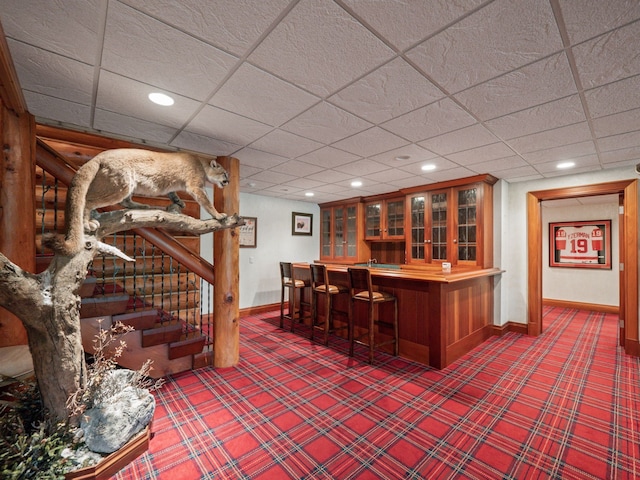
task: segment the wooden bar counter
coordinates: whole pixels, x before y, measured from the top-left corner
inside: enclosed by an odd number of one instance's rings
[[[403,265],[392,268],[374,266],[370,268],[374,286],[395,295],[398,299],[399,318],[400,356],[440,369],[445,367],[486,340],[492,333],[494,306],[494,279],[503,272],[499,268],[481,269],[453,269],[449,274],[433,268],[416,268]],[[349,285],[347,265],[327,265],[330,283]],[[309,264],[294,264],[297,278],[309,278]],[[348,307],[348,294],[336,301],[336,307],[346,313]],[[364,325],[365,311],[355,310],[356,328]],[[346,315],[335,316],[335,322],[346,322]],[[391,314],[381,304],[380,317]],[[390,335],[390,331],[382,329],[380,335]],[[320,308],[319,315],[325,315]]]

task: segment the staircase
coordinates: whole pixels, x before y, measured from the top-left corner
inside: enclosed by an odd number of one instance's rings
[[[136,233],[127,231],[102,239],[137,260],[133,263],[114,257],[102,255],[94,258],[89,270],[89,274],[81,291],[82,302],[80,311],[83,343],[86,352],[93,353],[93,339],[100,328],[107,329],[114,323],[119,321],[136,329],[122,336],[127,346],[123,354],[118,360],[119,365],[136,371],[148,358],[153,361],[152,377],[156,378],[212,364],[213,329],[211,312],[212,286],[162,249]],[[38,145],[41,155],[37,155],[36,182],[37,272],[47,269],[52,253],[41,245],[42,234],[50,232],[64,233],[64,206],[66,199],[66,186],[64,181],[55,177],[49,172],[55,169],[48,165],[43,167],[43,158],[53,155],[72,172],[79,166],[77,158],[69,159],[39,140]],[[200,237],[167,232],[173,236],[183,250],[192,252],[199,257]],[[187,206],[183,213],[199,218],[199,205],[190,198],[182,198]],[[162,208],[170,202],[162,198],[136,200]]]

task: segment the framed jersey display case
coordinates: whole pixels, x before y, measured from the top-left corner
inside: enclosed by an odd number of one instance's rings
[[[594,221],[587,221],[557,222],[549,224],[549,238],[550,242],[549,255],[549,263],[551,267],[570,267],[604,269],[611,269],[611,220],[602,220]]]

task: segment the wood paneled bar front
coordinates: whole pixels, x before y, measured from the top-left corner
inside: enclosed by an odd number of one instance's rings
[[[404,265],[399,268],[385,268],[371,267],[371,274],[375,287],[393,294],[398,298],[400,343],[398,352],[402,357],[440,369],[444,368],[483,342],[492,335],[494,304],[494,284],[496,277],[503,273],[499,268],[476,269],[453,269],[449,274],[437,269],[413,268]],[[340,265],[327,265],[330,283],[348,286],[348,267]],[[336,299],[336,308],[346,313],[334,317],[336,322],[347,322],[348,296]],[[309,278],[309,264],[299,263],[294,265],[297,277]],[[356,309],[354,314],[356,331],[361,326],[366,314]],[[382,336],[392,334],[384,329],[377,333]],[[385,306],[381,305],[380,315],[386,315]],[[325,315],[320,307],[319,315]]]

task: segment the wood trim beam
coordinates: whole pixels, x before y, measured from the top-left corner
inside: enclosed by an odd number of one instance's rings
[[[27,106],[18,78],[6,39],[1,23],[0,24],[0,97],[6,108],[12,111],[16,114],[21,115],[28,113]]]

